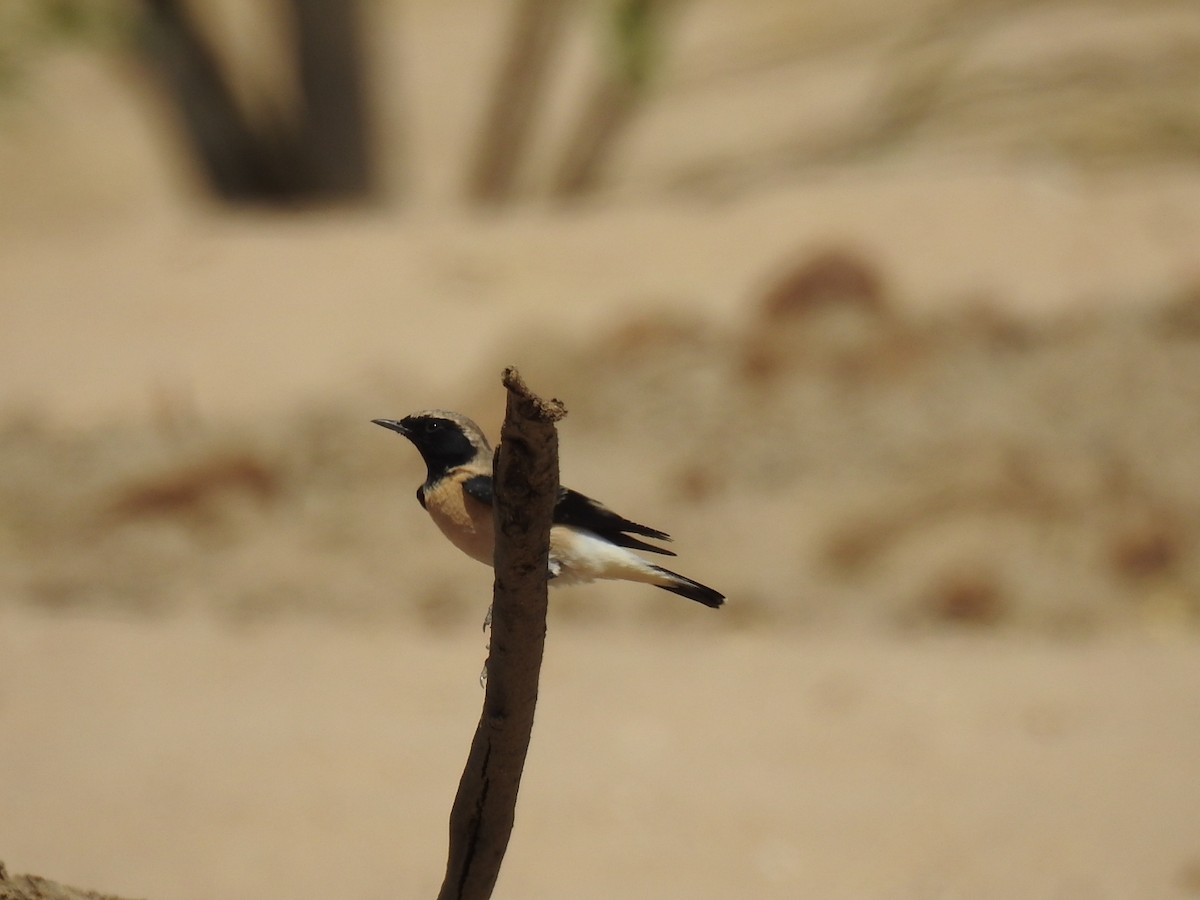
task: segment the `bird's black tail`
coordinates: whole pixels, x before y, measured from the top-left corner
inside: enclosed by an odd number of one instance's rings
[[[655,581],[655,586],[687,598],[714,609],[722,606],[726,597],[713,589],[693,580],[674,572],[658,566],[653,566],[654,571],[664,577],[659,581]]]

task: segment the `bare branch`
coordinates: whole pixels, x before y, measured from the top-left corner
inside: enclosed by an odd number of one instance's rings
[[[558,483],[557,431],[554,424],[566,414],[558,400],[544,401],[529,390],[514,367],[507,368],[502,379],[508,393],[506,415],[494,463],[495,577],[491,635],[483,709],[451,812],[448,864],[438,900],[485,900],[491,896],[514,823],[516,801],[532,729],[546,629],[549,534]]]

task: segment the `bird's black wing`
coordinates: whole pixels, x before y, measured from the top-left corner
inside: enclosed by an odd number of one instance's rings
[[[580,493],[567,488],[559,487],[552,523],[586,529],[619,546],[671,556],[677,555],[672,551],[650,544],[631,536],[629,532],[662,541],[671,541],[670,536],[664,532],[636,523],[621,516],[600,503]],[[492,476],[480,474],[463,481],[463,491],[479,502],[492,505],[494,497]]]
[[[493,505],[493,479],[491,475],[479,474],[463,481],[463,489],[466,494],[476,500],[489,506]]]
[[[619,546],[672,556],[677,555],[669,550],[650,544],[631,536],[629,532],[662,541],[671,541],[670,536],[664,532],[636,523],[621,516],[602,504],[568,488],[559,487],[553,518],[553,523],[586,529]]]

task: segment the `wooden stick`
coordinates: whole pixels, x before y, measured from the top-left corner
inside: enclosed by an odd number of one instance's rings
[[[486,900],[492,894],[515,820],[515,807],[533,724],[546,629],[549,534],[558,485],[557,431],[554,424],[566,414],[558,400],[544,401],[529,390],[514,367],[507,368],[501,379],[508,392],[506,415],[494,464],[495,576],[486,687],[483,708],[451,812],[448,863],[438,900]]]

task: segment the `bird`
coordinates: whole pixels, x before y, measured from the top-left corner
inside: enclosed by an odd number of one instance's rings
[[[416,490],[417,500],[452,544],[474,559],[492,566],[494,549],[492,449],[483,431],[468,417],[448,410],[433,409],[413,413],[401,419],[372,419],[372,423],[398,433],[415,445],[427,467],[427,478]],[[600,503],[576,491],[560,486],[557,493],[550,533],[548,580],[555,585],[570,585],[606,579],[646,583],[715,609],[723,606],[725,595],[703,584],[643,559],[635,550],[675,557],[673,551],[642,540],[671,541],[669,534],[629,520]]]

